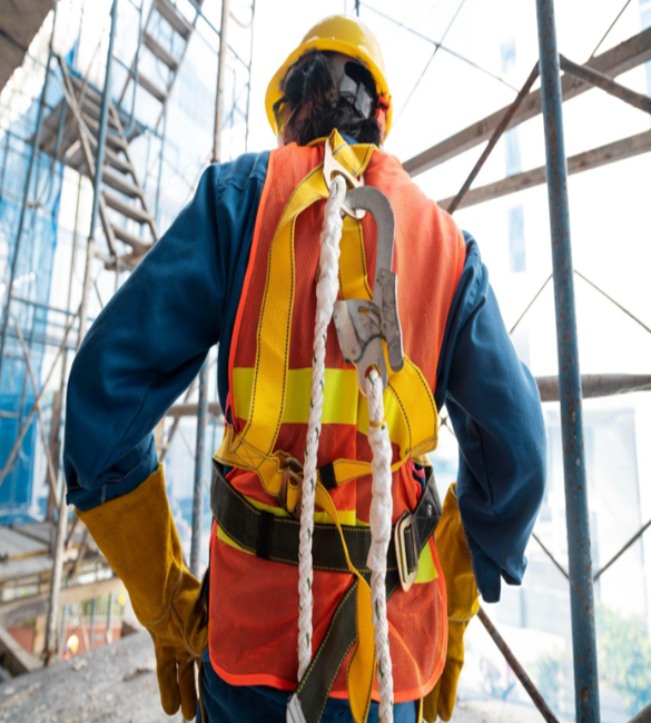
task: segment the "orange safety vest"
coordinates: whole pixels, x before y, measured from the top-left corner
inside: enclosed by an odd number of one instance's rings
[[[255,506],[280,516],[289,514],[278,500],[286,491],[277,465],[288,456],[303,462],[309,408],[314,324],[316,309],[315,284],[327,188],[319,181],[324,154],[324,139],[306,148],[291,144],[271,152],[231,344],[229,364],[229,395],[225,441],[215,458],[232,468],[226,479]],[[385,392],[385,411],[393,448],[393,523],[408,509],[413,511],[423,490],[411,459],[436,447],[437,417],[432,395],[447,317],[465,259],[464,239],[452,219],[415,186],[396,159],[371,146],[348,146],[335,131],[330,139],[337,159],[367,185],[378,187],[390,201],[395,215],[394,271],[398,274],[398,301],[407,371],[389,375],[389,387]],[[234,685],[266,685],[292,691],[297,684],[298,567],[260,558],[242,548],[214,523],[211,535],[209,645],[212,666],[223,679]],[[342,524],[368,526],[371,492],[366,401],[358,391],[356,370],[343,360],[332,324],[327,339],[324,408],[317,466],[334,463],[338,485],[330,492]],[[408,592],[398,589],[387,604],[396,703],[421,698],[434,687],[444,664],[447,636],[446,594],[433,538],[422,551],[415,583]],[[371,298],[375,259],[375,223],[369,213],[360,223],[346,216],[341,246],[340,289],[341,298]],[[320,645],[333,613],[354,578],[349,573],[314,571],[314,651]],[[347,697],[345,660],[330,692],[335,697]],[[315,512],[316,521],[329,522],[324,512]]]

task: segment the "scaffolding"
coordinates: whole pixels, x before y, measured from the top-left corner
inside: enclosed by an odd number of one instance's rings
[[[570,158],[566,157],[563,136],[562,102],[596,87],[646,113],[651,113],[651,97],[633,91],[613,80],[619,75],[651,59],[651,28],[583,64],[575,63],[558,52],[553,1],[536,0],[540,57],[512,103],[405,162],[404,167],[413,176],[444,162],[485,141],[486,145],[457,194],[439,203],[451,213],[462,207],[482,202],[547,182],[553,263],[553,277],[554,283],[559,377],[537,379],[543,401],[560,401],[562,426],[569,571],[564,568],[538,538],[533,536],[570,584],[576,721],[600,721],[599,686],[594,611],[593,584],[651,525],[650,519],[593,575],[582,415],[582,398],[651,390],[651,375],[580,375],[577,338],[567,185],[567,174],[590,170],[604,164],[616,162],[651,150],[651,133],[647,131],[619,140]],[[544,118],[546,166],[507,177],[503,180],[470,190],[479,172],[504,132],[541,112]],[[558,720],[483,608],[478,616],[545,720]],[[607,298],[630,316],[647,332],[651,330],[613,299]],[[651,713],[651,705],[639,713],[639,720],[646,720]],[[532,91],[533,84],[541,75],[541,90]],[[523,314],[540,294],[541,288]]]
[[[225,137],[234,155],[247,145],[254,2],[247,23],[238,22],[237,46],[225,42],[231,16],[227,0],[222,0],[219,26],[206,17],[198,0],[188,0],[184,11],[171,0],[127,1],[137,20],[137,43],[128,63],[113,57],[118,3],[113,1],[102,82],[94,82],[75,65],[75,49],[63,57],[50,45],[40,100],[2,138],[0,222],[7,224],[9,272],[2,317],[0,373],[0,425],[5,425],[2,440],[11,439],[0,474],[0,500],[26,492],[20,481],[34,475],[29,452],[40,438],[46,459],[47,505],[41,521],[16,518],[4,530],[15,549],[16,570],[1,580],[0,618],[9,620],[24,603],[42,612],[49,598],[50,622],[42,644],[48,660],[61,648],[58,607],[119,590],[85,532],[74,523],[69,531],[59,465],[62,410],[69,354],[77,348],[89,323],[89,299],[112,292],[155,242],[167,219],[162,212],[168,157],[170,103],[198,28],[219,39],[212,133],[203,153],[204,161],[223,161]],[[560,375],[536,378],[543,401],[560,401],[563,446],[569,568],[557,560],[536,535],[536,541],[570,585],[576,720],[600,721],[599,683],[595,636],[593,585],[651,526],[647,520],[599,570],[593,572],[581,412],[583,398],[651,390],[651,375],[580,375],[573,286],[576,276],[606,294],[572,266],[566,177],[651,151],[651,131],[644,131],[566,158],[563,139],[562,104],[595,87],[649,115],[651,99],[619,83],[615,78],[651,60],[651,27],[580,64],[565,57],[558,50],[552,1],[536,0],[540,57],[513,102],[404,162],[405,168],[413,177],[486,143],[457,194],[439,202],[450,212],[546,183],[548,188],[553,271],[522,312],[513,330],[553,278]],[[195,572],[200,569],[202,501],[206,486],[204,461],[208,419],[218,420],[221,413],[208,380],[213,361],[207,360],[196,382],[168,413],[168,424],[156,434],[160,459],[164,459],[183,416],[196,416],[195,468],[190,565]],[[76,208],[66,308],[50,308],[48,292],[38,296],[23,292],[39,268],[46,267],[56,239],[56,221],[64,175],[73,171],[77,180]],[[542,113],[546,144],[546,164],[476,188],[472,185],[503,134]],[[483,608],[478,616],[545,720],[559,720]],[[44,241],[23,268],[21,242],[26,231]],[[78,245],[85,251],[82,276],[73,290]],[[647,332],[651,330],[614,299],[607,297]],[[55,377],[60,379],[57,392],[45,400],[45,391]],[[82,217],[90,223],[85,246],[77,240],[85,235]],[[113,93],[112,68],[122,92]],[[91,576],[91,586],[84,589],[80,581]],[[81,207],[92,197],[90,214]],[[50,225],[50,236],[36,228]]]
[[[86,68],[78,60],[84,6],[79,6],[80,33],[63,55],[56,42],[61,2],[54,12],[39,98],[5,129],[0,167],[0,220],[9,268],[3,293],[0,365],[2,462],[0,489],[4,508],[13,512],[4,519],[3,550],[7,558],[1,583],[3,621],[16,619],[18,605],[48,618],[39,652],[47,663],[63,648],[61,609],[98,596],[117,593],[120,586],[74,517],[69,531],[63,480],[59,467],[63,408],[70,354],[78,347],[94,314],[159,238],[158,227],[166,222],[160,200],[166,186],[188,195],[204,165],[219,156],[219,140],[225,149],[221,156],[226,159],[245,151],[247,143],[254,1],[236,8],[249,14],[225,42],[230,14],[225,0],[218,26],[203,12],[202,2],[176,3],[169,0],[112,1],[108,25]],[[168,116],[180,113],[174,92],[185,61],[193,52],[216,67],[220,85],[203,105],[216,124],[195,149],[199,155],[184,168],[168,124]],[[66,308],[49,306],[55,246],[63,230],[58,227],[63,182],[74,189],[74,226],[71,230]],[[30,507],[35,479],[42,471],[34,465],[37,435],[44,455],[48,500],[43,510]],[[161,457],[169,448],[180,418],[192,411],[178,406],[170,411],[170,429],[157,435]],[[135,20],[136,35],[119,44],[117,28]],[[196,458],[197,469],[203,468],[204,454]],[[215,419],[215,401],[206,406]],[[197,488],[198,500],[206,490]]]

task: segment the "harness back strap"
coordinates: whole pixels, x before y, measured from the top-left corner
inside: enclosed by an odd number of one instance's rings
[[[299,370],[290,370],[288,349],[294,297],[294,234],[297,217],[315,201],[326,198],[328,193],[321,165],[310,172],[298,185],[284,209],[270,248],[266,281],[258,326],[256,360],[250,376],[235,372],[231,380],[235,399],[249,399],[244,417],[248,420],[240,434],[228,426],[216,458],[221,464],[256,471],[264,490],[275,498],[282,495],[284,458],[273,450],[284,415],[287,397],[291,395],[293,408],[304,409],[305,419],[291,419],[306,422],[309,409],[310,378]],[[419,368],[405,356],[405,367],[401,372],[391,375],[385,398],[385,413],[392,441],[400,448],[399,458],[392,467],[393,472],[406,460],[435,448],[438,423],[436,407],[429,387]],[[340,266],[341,287],[344,298],[372,299],[368,282],[361,223],[348,217],[344,222]],[[370,145],[348,146],[335,131],[329,142],[334,145],[334,157],[356,177],[362,176],[376,147]],[[370,462],[341,459],[333,462],[334,478],[338,484],[370,474]],[[368,412],[365,405],[360,405],[357,424],[361,432],[368,432]],[[347,397],[357,404],[356,394]]]
[[[249,445],[269,455],[274,447],[284,406],[288,364],[288,348],[290,332],[290,321],[294,299],[294,235],[297,218],[309,206],[328,195],[321,164],[307,175],[299,184],[290,198],[283,212],[272,243],[257,335],[257,351],[250,411],[246,425],[237,441],[235,451],[239,452],[241,446],[244,457]],[[370,145],[352,147],[343,142],[334,150],[334,154],[356,177],[363,173],[371,157],[374,147]],[[279,278],[284,283],[278,284]]]
[[[356,603],[358,580],[355,580],[342,599],[334,613],[327,631],[323,639],[288,706],[288,722],[293,723],[304,723],[320,720],[330,691],[340,668],[358,636],[356,614]],[[440,502],[432,476],[428,482],[417,509],[422,506],[436,511],[433,520],[432,535],[440,517]],[[385,582],[388,601],[399,586],[399,576],[395,571],[387,572]],[[418,540],[418,554],[428,540]]]

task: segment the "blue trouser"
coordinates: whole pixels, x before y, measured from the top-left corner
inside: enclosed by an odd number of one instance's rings
[[[286,707],[289,693],[266,686],[234,686],[227,683],[216,674],[211,665],[207,650],[202,657],[203,662],[200,683],[203,702],[208,720],[202,723],[254,723],[258,721],[266,723],[286,723]],[[322,722],[354,723],[347,700],[329,698],[321,718]],[[394,723],[415,723],[417,719],[417,704],[413,702],[394,705]],[[379,719],[378,704],[372,703],[367,723],[378,723]],[[198,709],[197,722],[201,723],[201,715]]]

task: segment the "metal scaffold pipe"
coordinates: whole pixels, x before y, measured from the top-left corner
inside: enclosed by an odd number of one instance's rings
[[[83,338],[87,323],[87,310],[86,305],[90,280],[90,264],[92,263],[95,225],[99,207],[100,187],[102,175],[110,90],[110,71],[112,63],[113,44],[117,22],[117,8],[118,0],[113,0],[107,58],[105,84],[102,99],[94,184],[94,196],[89,235],[88,252],[86,273],[84,281],[85,285],[80,312],[78,344]],[[46,666],[61,647],[57,634],[59,614],[59,595],[62,581],[63,559],[67,528],[67,506],[64,482],[60,495],[50,593],[50,601],[44,658]]]
[[[199,373],[199,392],[197,416],[197,428],[195,458],[195,471],[193,493],[192,529],[191,542],[190,569],[197,576],[199,572],[199,566],[201,535],[202,501],[203,487],[203,462],[208,411],[208,381],[209,361],[208,356],[203,364]],[[212,163],[221,161],[221,138],[223,119],[223,103],[225,67],[227,51],[227,32],[229,12],[229,5],[228,0],[222,0],[220,32],[220,44],[218,60],[212,155]]]
[[[97,148],[94,179],[93,183],[94,189],[93,203],[90,224],[89,238],[94,238],[96,224],[99,211],[101,187],[108,126],[108,113],[111,91],[111,72],[115,31],[117,23],[117,16],[118,0],[113,0],[111,11],[111,21],[108,45],[104,87],[102,93]]]
[[[568,546],[575,690],[576,720],[586,723],[600,723],[597,662],[595,632],[591,551],[582,419],[582,406],[574,295],[567,184],[567,168],[563,136],[562,99],[553,0],[536,0],[537,8],[542,105],[545,134],[547,181],[551,232],[559,378]]]
[[[225,68],[227,52],[228,48],[227,43],[227,37],[229,10],[229,0],[222,0],[220,32],[220,43],[218,59],[216,92],[212,157],[212,162],[215,163],[221,162],[221,137],[223,121],[223,104],[224,88]]]
[[[44,108],[46,104],[47,93],[50,77],[50,65],[52,57],[52,41],[51,39],[45,70],[45,77],[38,105],[35,131],[26,174],[21,206],[15,240],[8,281],[2,311],[2,328],[0,334],[0,386],[2,382],[2,369],[5,352],[6,339],[8,330],[9,314],[15,278],[26,216],[28,207],[33,174],[36,156],[38,155],[43,124]],[[56,25],[56,10],[55,13],[51,38],[53,37]]]
[[[204,481],[203,464],[205,446],[206,426],[208,403],[208,376],[209,364],[207,358],[201,368],[199,375],[199,392],[195,457],[195,469],[193,493],[192,520],[190,563],[190,571],[198,577],[200,570],[201,524],[202,516],[203,481]]]

